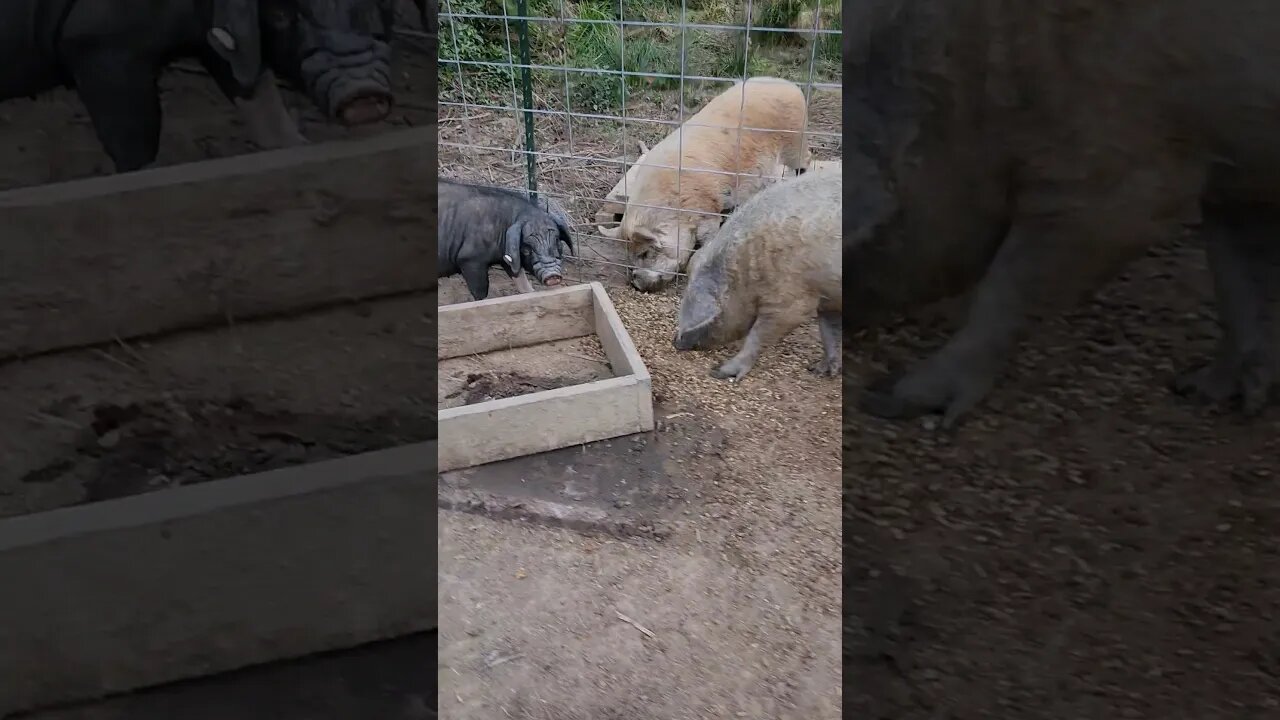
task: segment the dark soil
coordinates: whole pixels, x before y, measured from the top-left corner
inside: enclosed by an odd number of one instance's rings
[[[534,377],[516,372],[501,372],[499,373],[471,373],[467,375],[466,385],[446,398],[453,398],[461,394],[466,405],[507,398],[580,384],[581,380],[573,378],[555,377]]]
[[[513,519],[617,537],[665,537],[676,508],[701,495],[708,478],[720,478],[725,472],[726,432],[691,413],[677,413],[671,408],[655,404],[654,413],[658,420],[654,431],[612,438],[440,474],[438,485],[440,507],[503,519]]]
[[[287,661],[152,688],[106,700],[21,716],[21,720],[302,720],[431,720],[437,716],[437,674],[432,666],[437,644],[436,631],[432,631],[356,648]]]
[[[1175,373],[1209,359],[1217,334],[1202,249],[1182,241],[1156,250],[1076,312],[1033,330],[1008,376],[971,420],[951,436],[932,430],[928,422],[890,423],[867,418],[845,402],[845,701],[853,716],[870,720],[1000,720],[1148,718],[1244,719],[1280,717],[1280,429],[1280,409],[1250,423],[1218,408],[1199,407],[1174,396],[1165,386]],[[848,339],[846,393],[852,393],[890,367],[918,359],[945,339],[947,327],[913,320],[879,336]]]
[[[118,498],[165,488],[197,483],[379,450],[434,438],[436,431],[419,417],[373,417],[300,415],[280,410],[258,408],[245,399],[226,402],[177,400],[163,403],[101,404],[93,408],[94,423],[85,429],[73,456],[58,460],[24,476],[23,482],[42,483],[76,474],[85,488],[84,503]]]

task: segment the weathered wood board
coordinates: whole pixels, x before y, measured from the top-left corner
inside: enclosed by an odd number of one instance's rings
[[[547,291],[496,298],[439,307],[438,360],[595,334],[599,337],[616,377],[573,386],[441,410],[438,417],[439,448],[438,469],[443,472],[654,429],[651,378],[601,283],[595,282]]]
[[[311,308],[333,303],[428,289],[434,286],[436,127],[430,126],[378,135],[361,141],[334,142],[0,192],[0,359]]]
[[[6,583],[0,601],[0,714],[92,698],[152,685],[381,640],[436,627],[435,533],[436,443],[429,442],[318,463],[0,520],[0,576]]]

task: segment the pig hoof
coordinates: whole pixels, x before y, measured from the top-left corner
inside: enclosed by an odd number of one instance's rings
[[[735,382],[745,375],[746,370],[740,370],[727,364],[715,367],[713,367],[710,372],[711,377],[718,379],[727,380],[731,382]]]
[[[1215,362],[1179,375],[1170,384],[1170,388],[1175,394],[1203,405],[1235,405],[1245,416],[1252,417],[1261,414],[1276,398],[1278,387],[1274,381],[1272,373],[1266,371],[1260,363],[1248,363],[1240,367],[1219,362]]]
[[[825,377],[836,377],[840,375],[841,367],[841,361],[838,359],[833,361],[824,358],[811,365],[809,369],[812,373]]]
[[[955,362],[931,360],[924,366],[895,381],[886,379],[869,387],[864,393],[860,405],[865,413],[886,419],[905,420],[932,413],[942,413],[940,429],[952,430],[986,395],[994,384],[994,375],[961,369]]]
[[[859,400],[859,407],[865,413],[882,419],[893,420],[910,420],[934,412],[935,409],[914,403],[899,397],[895,394],[896,378],[886,377],[866,387]]]
[[[1170,385],[1171,391],[1184,398],[1203,404],[1226,404],[1239,395],[1236,375],[1215,362],[1183,373],[1174,378]]]

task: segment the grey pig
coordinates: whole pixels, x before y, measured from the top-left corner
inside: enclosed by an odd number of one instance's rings
[[[810,369],[819,375],[837,376],[841,369],[842,298],[841,269],[842,173],[838,170],[824,170],[777,182],[749,199],[731,215],[710,242],[696,252],[690,263],[690,275],[681,302],[673,344],[678,351],[707,350],[747,337],[739,352],[710,372],[715,378],[739,380],[753,367],[762,349],[776,342],[817,314],[824,355]]]
[[[1280,135],[1275,131],[1280,91],[1280,5],[1270,0],[1241,0],[1224,5],[1210,0],[1049,0],[1023,3],[1001,0],[867,0],[851,5],[842,71],[847,127],[856,128],[845,156],[863,156],[867,170],[850,191],[877,200],[852,216],[846,258],[850,296],[847,331],[946,297],[971,293],[967,318],[945,345],[907,372],[873,381],[861,397],[861,409],[879,417],[905,419],[938,412],[948,429],[980,404],[1000,379],[1031,320],[1054,317],[1077,303],[1154,245],[1197,227],[1205,240],[1224,332],[1213,361],[1171,379],[1174,391],[1207,402],[1238,403],[1246,415],[1261,412],[1277,391],[1280,269]]]
[[[523,272],[531,274],[542,284],[552,286],[560,284],[563,278],[562,243],[572,252],[573,245],[566,219],[559,213],[553,214],[531,202],[520,192],[441,179],[438,183],[438,278],[461,273],[473,298],[479,300],[486,298],[489,290],[488,268],[501,266],[524,293],[533,290]]]
[[[178,58],[192,58],[203,65],[225,96],[235,103],[245,117],[253,142],[268,148],[306,143],[283,103],[275,81],[277,76],[305,93],[327,116],[352,126],[384,119],[392,106],[390,38],[396,0],[171,0],[167,2],[112,0],[7,0],[0,2],[0,100],[35,96],[60,86],[73,87],[84,104],[99,140],[119,173],[135,170],[155,162],[163,118],[157,81],[165,65]]]

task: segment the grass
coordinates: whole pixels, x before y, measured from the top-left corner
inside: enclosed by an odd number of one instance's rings
[[[527,0],[527,16],[546,19],[527,22],[531,64],[604,72],[570,72],[568,79],[569,102],[576,112],[616,113],[623,103],[669,94],[680,86],[678,78],[621,76],[618,71],[727,78],[773,74],[801,83],[813,80],[838,83],[840,62],[839,35],[812,35],[816,0],[754,0],[751,5],[753,27],[796,28],[796,32],[751,32],[750,53],[744,53],[747,3],[743,0],[683,0],[689,23],[739,26],[734,30],[681,29],[677,27],[627,26],[621,31],[618,0]],[[458,66],[449,61],[519,62],[520,22],[469,18],[444,18],[440,44],[440,86],[447,99],[458,99]],[[508,104],[521,78],[508,67],[464,65],[461,71],[468,100]],[[629,21],[680,23],[681,0],[622,0],[622,16]],[[442,0],[444,12],[517,16],[518,0]],[[565,95],[563,73],[534,72],[536,91],[544,95]],[[840,4],[831,0],[823,0],[820,15],[822,28],[840,29]],[[565,23],[561,18],[603,21],[599,23]]]

